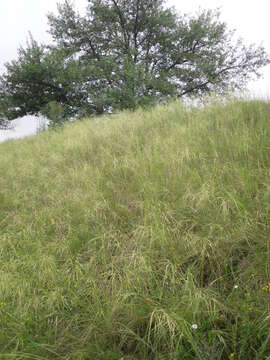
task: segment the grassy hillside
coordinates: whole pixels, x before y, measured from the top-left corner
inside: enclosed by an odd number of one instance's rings
[[[270,103],[262,102],[232,101],[224,105],[213,103],[203,109],[187,110],[178,103],[158,107],[147,112],[125,113],[111,118],[73,123],[62,130],[43,133],[39,136],[0,144],[0,359],[71,360],[91,360],[244,359],[270,359]]]

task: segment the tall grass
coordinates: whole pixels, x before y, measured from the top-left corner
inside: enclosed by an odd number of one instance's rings
[[[259,101],[233,101],[223,103],[213,102],[203,108],[188,109],[176,102],[147,111],[125,112],[115,117],[76,122],[59,131],[50,131],[23,140],[9,141],[0,146],[0,359],[73,360],[212,359],[270,359],[270,232],[270,103]]]

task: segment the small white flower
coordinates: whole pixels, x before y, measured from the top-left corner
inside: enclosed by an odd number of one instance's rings
[[[191,328],[194,330],[198,329],[198,325],[196,324],[192,324]]]
[[[238,285],[234,285],[234,289],[238,289]]]

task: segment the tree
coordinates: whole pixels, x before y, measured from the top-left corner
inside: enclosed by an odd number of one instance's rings
[[[0,130],[7,129],[9,124],[7,118],[6,119],[6,115],[8,108],[8,104],[7,104],[5,95],[0,91]]]
[[[67,58],[66,53],[61,49],[40,45],[30,36],[26,48],[20,47],[18,51],[18,59],[6,64],[6,72],[0,79],[0,109],[7,119],[12,119],[29,114],[37,114],[46,109],[49,102],[55,102],[63,105],[65,110],[65,117],[71,116],[80,111],[81,101],[80,94],[76,91],[76,87],[80,81],[80,71],[76,62],[72,59]]]
[[[219,20],[219,13],[215,11],[203,11],[197,16],[181,16],[172,9],[165,8],[163,0],[89,0],[86,15],[82,17],[76,13],[69,1],[65,1],[64,5],[58,5],[59,15],[49,14],[50,33],[59,46],[79,55],[81,62],[86,63],[92,67],[92,75],[89,81],[89,90],[94,102],[96,93],[104,108],[111,106],[118,108],[133,107],[156,100],[174,96],[199,95],[212,91],[220,92],[230,89],[241,88],[253,75],[259,76],[258,70],[263,66],[269,63],[269,58],[262,47],[251,46],[247,47],[239,40],[233,45],[233,32],[228,31],[226,24]]]
[[[219,93],[244,86],[251,77],[260,75],[260,68],[270,63],[269,58],[264,49],[255,45],[245,46],[241,40],[233,41],[234,35],[220,19],[218,11],[203,11],[195,16],[181,16],[172,8],[165,8],[165,0],[89,0],[85,15],[77,13],[70,1],[66,0],[63,4],[58,4],[58,14],[48,14],[50,33],[54,40],[54,47],[39,46],[32,38],[26,49],[19,48],[19,59],[6,65],[7,72],[2,78],[0,88],[9,104],[8,115],[9,119],[26,113],[37,113],[51,102],[58,103],[65,109],[67,116],[78,114],[99,114],[107,111],[126,108],[132,109],[169,98],[195,95],[199,96],[214,91]]]
[[[0,117],[0,130],[4,130],[8,128],[8,123],[7,121],[4,117]]]

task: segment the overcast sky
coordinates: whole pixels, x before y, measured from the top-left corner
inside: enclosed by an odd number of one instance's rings
[[[0,0],[0,72],[2,73],[4,69],[4,63],[17,57],[17,49],[21,43],[23,46],[30,30],[35,39],[41,42],[48,42],[50,38],[46,31],[48,30],[46,14],[49,12],[56,12],[56,3],[64,0]],[[228,24],[230,29],[235,29],[238,36],[243,38],[247,44],[252,43],[263,44],[270,54],[270,25],[269,21],[270,7],[270,0],[264,0],[251,1],[243,0],[222,0],[168,0],[168,4],[174,6],[182,13],[193,13],[201,9],[210,9],[220,8],[223,20]],[[263,70],[264,79],[250,84],[249,89],[258,96],[266,96],[270,97],[270,65]],[[73,0],[74,3],[78,10],[83,11],[88,0]]]

